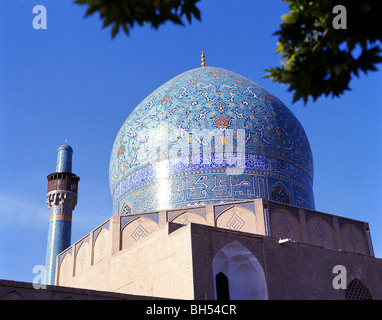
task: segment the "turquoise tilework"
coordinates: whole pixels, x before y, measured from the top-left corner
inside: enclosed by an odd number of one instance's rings
[[[313,159],[308,139],[302,126],[290,110],[276,97],[252,81],[233,72],[218,68],[204,67],[188,71],[174,78],[161,86],[140,103],[128,117],[118,133],[113,146],[109,169],[110,186],[113,199],[113,214],[121,214],[123,204],[127,203],[131,208],[132,213],[170,209],[213,203],[220,203],[257,198],[272,199],[271,190],[277,184],[285,187],[285,194],[281,195],[292,204],[307,208],[314,209],[313,185]],[[278,197],[284,189],[273,189],[273,197]],[[240,174],[234,174],[243,169]]]
[[[59,220],[52,220],[49,224],[46,259],[45,265],[46,269],[46,284],[50,285],[54,285],[55,279],[56,257],[60,253],[70,246],[71,238],[71,222],[67,221]]]
[[[72,158],[73,150],[70,146],[65,143],[65,144],[59,147],[57,151],[57,155],[56,172],[67,172],[71,173],[72,171]]]

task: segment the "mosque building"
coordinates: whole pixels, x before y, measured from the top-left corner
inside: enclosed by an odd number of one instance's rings
[[[297,118],[278,98],[252,81],[231,71],[206,66],[203,53],[201,67],[182,73],[164,84],[144,99],[129,115],[116,136],[110,158],[109,175],[111,194],[113,201],[112,215],[102,224],[70,245],[71,216],[77,201],[78,176],[72,173],[72,148],[66,143],[59,148],[56,172],[48,176],[47,202],[51,213],[46,257],[47,283],[59,287],[79,288],[146,298],[192,299],[382,299],[382,259],[375,258],[368,223],[331,214],[316,211],[313,190],[313,158],[307,135]]]

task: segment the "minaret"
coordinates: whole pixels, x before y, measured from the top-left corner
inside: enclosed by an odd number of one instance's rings
[[[71,238],[71,227],[72,213],[77,203],[77,194],[79,177],[72,173],[72,156],[73,150],[65,140],[65,144],[59,147],[57,151],[57,157],[56,172],[48,175],[47,204],[50,210],[50,217],[45,266],[46,268],[46,284],[53,285],[55,282],[56,256],[61,252],[70,246]]]

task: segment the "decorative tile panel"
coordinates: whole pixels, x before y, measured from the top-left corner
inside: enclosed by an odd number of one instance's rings
[[[235,212],[227,223],[226,225],[229,229],[237,231],[241,231],[239,230],[244,226],[245,222],[244,220],[239,217]]]
[[[345,218],[339,218],[339,227],[342,228],[345,224],[349,223],[358,229],[361,233],[365,235],[365,232],[364,227],[362,222],[354,220],[352,220]]]
[[[228,209],[235,206],[238,207],[242,207],[251,211],[255,214],[255,205],[253,201],[248,201],[250,202],[241,202],[233,204],[215,205],[214,208],[214,218],[216,219],[219,215],[219,214]]]
[[[298,221],[299,219],[299,217],[298,208],[286,205],[280,205],[279,203],[269,202],[269,211],[271,215],[275,210],[282,208],[286,210],[295,216]]]
[[[326,215],[327,214],[323,214],[316,212],[314,212],[309,210],[305,210],[305,214],[306,220],[307,221],[313,218],[319,217],[325,221],[333,228],[333,221],[332,216]]]
[[[195,208],[176,210],[172,210],[167,212],[167,221],[171,221],[175,219],[178,216],[187,211],[190,212],[197,214],[205,219],[206,219],[206,207],[201,207],[199,208]]]
[[[289,221],[286,215],[284,214],[282,214],[277,224],[282,232],[283,232],[285,236],[286,238],[289,232],[292,227],[292,225]]]
[[[132,232],[131,237],[136,241],[137,241],[142,238],[148,235],[150,233],[140,224],[138,224],[138,225],[134,231]]]
[[[353,249],[355,249],[359,241],[359,240],[354,231],[350,228],[346,236],[346,239]]]
[[[155,213],[148,213],[144,214],[132,215],[121,216],[120,219],[121,219],[120,228],[121,230],[129,223],[133,220],[134,220],[141,217],[149,219],[153,221],[157,224],[159,225],[159,213],[157,212]]]
[[[315,234],[317,238],[321,243],[322,244],[325,239],[327,235],[327,233],[324,228],[320,222],[319,221],[314,229],[314,234]]]
[[[93,245],[98,235],[101,231],[104,228],[108,230],[109,230],[110,222],[110,220],[107,221],[99,227],[93,232]]]
[[[81,240],[77,242],[76,241],[75,248],[75,253],[77,256],[77,253],[83,243],[85,242],[89,244],[90,240],[90,235],[89,233],[86,237]]]

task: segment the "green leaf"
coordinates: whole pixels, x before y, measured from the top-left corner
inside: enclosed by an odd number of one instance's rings
[[[112,38],[114,38],[119,31],[119,24],[115,23],[112,29]]]
[[[382,62],[382,27],[379,16],[378,6],[375,2],[368,0],[360,0],[353,2],[346,0],[341,2],[347,9],[348,17],[348,30],[335,30],[332,25],[333,14],[332,10],[337,1],[323,0],[313,0],[309,2],[302,0],[285,0],[289,5],[289,13],[283,16],[278,30],[274,33],[278,38],[276,53],[281,55],[282,59],[281,66],[268,68],[264,77],[280,83],[289,85],[288,90],[294,93],[293,100],[295,102],[301,99],[306,104],[310,96],[314,101],[323,95],[327,96],[338,97],[348,90],[353,74],[358,76],[361,69],[365,73],[377,70],[376,65]],[[354,48],[363,48],[359,58],[354,57]]]
[[[103,24],[104,28],[114,23],[111,32],[113,38],[117,35],[121,26],[127,36],[136,23],[141,26],[149,23],[153,28],[157,29],[166,22],[170,21],[178,25],[184,25],[182,18],[184,14],[188,22],[191,23],[193,17],[200,21],[200,12],[196,5],[199,0],[112,0],[74,0],[75,4],[87,6],[85,18],[99,11]]]

